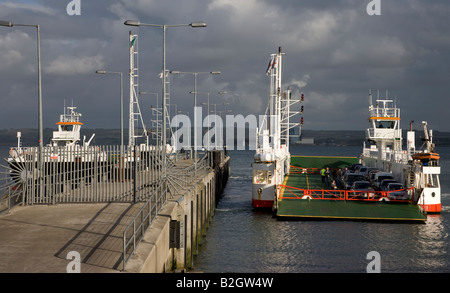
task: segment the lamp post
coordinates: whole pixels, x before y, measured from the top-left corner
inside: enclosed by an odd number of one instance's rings
[[[39,146],[41,155],[39,156],[42,156],[43,141],[43,129],[42,106],[42,96],[41,83],[42,85],[41,78],[41,65],[40,42],[40,26],[38,25],[22,24],[14,24],[8,21],[4,21],[0,20],[0,26],[11,27],[15,26],[34,27],[37,29],[37,50],[38,72],[38,125],[39,131],[38,129],[39,137]]]
[[[189,144],[188,146],[190,150],[192,145],[191,135],[191,131],[189,130],[188,134],[188,138],[187,139]],[[178,110],[177,113],[180,114],[186,114],[189,119],[190,113],[188,111],[184,111]],[[192,158],[192,151],[190,153]]]
[[[214,107],[214,111],[212,110],[209,112],[214,113],[215,117],[215,127],[217,127],[217,112],[221,113],[222,112],[227,112],[225,111],[217,111],[217,105],[221,105],[219,104],[212,104]],[[215,136],[216,134],[215,145],[216,150],[218,146],[217,147],[218,136],[216,132]],[[227,102],[223,103],[221,104],[223,105],[229,105],[229,103]],[[221,130],[219,130],[221,134],[223,129]],[[232,111],[230,110],[229,110],[230,112]],[[223,124],[222,127],[223,128]]]
[[[208,111],[207,109],[208,115],[208,126],[210,123],[209,119],[210,105],[210,97],[211,93],[209,92],[189,92],[192,94],[203,94],[207,95],[207,105]],[[221,92],[217,92],[217,94],[227,94],[227,92],[225,91],[219,91]],[[208,136],[208,144],[207,148],[209,151],[209,143],[210,139]]]
[[[159,125],[158,120],[159,122],[159,116],[158,111],[159,111],[158,107],[159,101],[158,93],[152,92],[147,92],[143,91],[141,92],[140,90],[139,95],[149,95],[151,94],[156,95],[156,140],[157,144],[155,145],[159,145]],[[153,116],[153,111],[152,114]]]
[[[177,116],[178,110],[178,105],[174,103],[170,103],[169,106],[169,110],[170,110],[173,105],[175,108],[175,112],[174,110],[175,115],[172,117],[175,118],[175,123],[177,126],[175,127],[178,127],[178,120]],[[177,151],[178,149],[178,141],[175,140],[174,142],[175,144],[174,146]],[[172,129],[172,127],[170,124],[170,128]],[[171,115],[169,111],[169,116]],[[169,120],[172,122],[172,119]]]
[[[222,114],[225,113],[230,113],[233,111],[231,110],[224,110],[220,111],[217,111],[218,115],[221,119],[223,121],[224,121],[222,117]],[[225,125],[221,125],[223,126],[220,129],[220,137],[223,139],[224,136],[223,129]],[[224,143],[226,143],[226,140],[221,141]],[[230,103],[224,103],[224,105],[228,104]]]
[[[174,110],[175,115],[175,117],[178,112],[178,110],[177,106],[178,108],[177,104],[171,104],[173,103],[169,104],[169,107],[174,106],[175,106],[175,112]]]
[[[35,27],[37,30],[37,51],[38,73],[38,125],[39,147],[39,166],[40,176],[39,193],[41,197],[43,194],[43,181],[42,183],[43,178],[42,174],[43,168],[43,126],[42,103],[42,93],[41,70],[41,64],[40,41],[40,25],[20,24],[13,24],[12,22],[0,20],[0,26],[11,27],[16,26],[31,27]]]
[[[193,122],[194,128],[194,141],[193,145],[194,149],[194,167],[195,173],[197,170],[197,124],[196,126],[197,120],[197,113],[196,109],[197,101],[197,76],[200,74],[210,74],[214,75],[217,74],[221,74],[221,72],[220,71],[200,72],[188,72],[174,71],[169,72],[172,74],[192,74],[194,77],[194,92],[190,92],[190,93],[194,93],[194,124]]]
[[[165,25],[141,23],[140,21],[132,20],[128,20],[123,23],[129,26],[148,26],[162,28],[163,30],[163,46],[162,75],[163,91],[162,89],[163,98],[162,96],[163,102],[163,132],[162,139],[163,147],[164,152],[166,149],[166,119],[167,115],[166,110],[166,51],[165,47],[166,33],[166,29],[172,27],[178,27],[189,26],[193,28],[205,27],[207,26],[205,22],[195,22],[188,24]],[[163,169],[166,170],[166,153],[163,157]],[[165,172],[164,170],[164,175],[166,175]]]
[[[121,139],[121,151],[123,150],[124,140],[123,118],[123,77],[122,72],[115,72],[102,70],[98,70],[94,73],[99,74],[116,74],[120,75],[120,119]]]

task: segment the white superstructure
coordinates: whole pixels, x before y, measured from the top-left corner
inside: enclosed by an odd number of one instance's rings
[[[282,58],[284,54],[279,47],[279,52],[276,54],[271,54],[270,62],[266,74],[270,76],[270,93],[268,106],[263,120],[256,131],[256,150],[253,165],[252,206],[255,208],[272,208],[276,194],[278,186],[283,183],[285,176],[289,173],[290,165],[289,140],[289,132],[293,128],[301,124],[290,122],[292,117],[300,113],[294,110],[294,105],[300,103],[300,99],[295,99],[291,97],[291,90],[282,91]]]
[[[95,135],[94,133],[88,141],[86,141],[86,137],[83,137],[83,141],[80,146],[81,135],[80,132],[83,124],[80,120],[81,114],[75,111],[78,107],[70,106],[68,107],[64,107],[64,111],[57,123],[58,128],[53,133],[50,143],[43,147],[43,155],[42,157],[43,163],[56,162],[73,162],[77,160],[81,162],[89,162],[95,160],[107,160],[104,154],[96,152],[96,147],[90,146],[90,144]],[[9,165],[14,164],[23,164],[29,161],[30,156],[27,156],[27,148],[22,147],[21,138],[21,133],[18,131],[17,136],[18,140],[17,144],[17,148],[11,148],[8,160]],[[75,155],[77,151],[81,152],[81,155]],[[33,156],[36,161],[39,156]]]
[[[80,120],[81,114],[76,112],[75,113],[76,107],[64,107],[64,113],[60,116],[60,120],[61,121],[57,122],[58,130],[53,132],[53,136],[51,140],[51,146],[73,146],[79,143],[80,139],[80,131],[83,124]],[[94,133],[88,142],[84,141],[83,145],[88,147],[90,143],[95,134]]]
[[[425,136],[425,145],[424,149],[420,151],[416,151],[415,146],[415,133],[411,128],[407,133],[406,149],[402,148],[403,141],[402,136],[402,131],[400,127],[400,109],[396,106],[395,101],[387,97],[384,99],[377,98],[374,105],[372,101],[372,95],[370,92],[369,97],[370,128],[366,130],[366,137],[371,144],[368,146],[364,145],[361,163],[369,167],[375,167],[381,170],[392,173],[396,179],[407,187],[413,187],[415,191],[412,200],[422,207],[427,212],[432,212],[439,213],[441,210],[441,192],[439,178],[440,171],[439,162],[439,155],[434,152],[434,145],[432,141],[432,131],[428,131],[426,122],[422,122]]]

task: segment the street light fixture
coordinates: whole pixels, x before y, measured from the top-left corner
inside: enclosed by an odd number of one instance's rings
[[[121,134],[121,151],[123,150],[124,140],[123,118],[123,77],[122,72],[115,72],[102,70],[98,70],[94,73],[99,74],[119,74],[120,76],[120,94],[121,92],[120,101],[120,110],[121,114],[120,116]]]
[[[146,26],[165,27],[173,27],[186,26],[190,26],[194,28],[203,27],[207,27],[207,24],[204,22],[195,22],[188,24],[169,25],[163,25],[153,24],[141,23],[140,21],[136,20],[128,20],[124,22],[125,25],[134,26]]]

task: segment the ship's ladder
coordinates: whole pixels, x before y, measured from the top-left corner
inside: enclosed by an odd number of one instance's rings
[[[415,176],[414,172],[409,172],[409,184],[411,187],[415,187]]]

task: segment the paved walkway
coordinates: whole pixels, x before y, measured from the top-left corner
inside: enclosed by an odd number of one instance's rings
[[[19,206],[12,209],[9,214],[0,214],[0,273],[66,273],[68,266],[72,259],[67,259],[68,252],[77,251],[81,258],[81,273],[106,273],[119,272],[122,268],[123,242],[122,233],[144,204],[145,203],[95,203],[89,204],[85,203],[75,204],[67,204],[47,205]],[[193,164],[193,160],[181,160],[170,170],[176,174],[176,169],[182,170]],[[203,170],[196,175],[200,177],[207,173]],[[178,188],[181,193],[185,192],[186,188]]]
[[[19,207],[14,208],[10,214],[0,215],[0,273],[66,273],[66,268],[72,259],[65,259],[70,251],[76,251],[80,253],[81,259],[81,272],[89,272],[104,273],[119,272],[121,268],[123,244],[122,239],[122,231],[135,215],[142,205],[141,203],[135,205],[128,203],[100,203],[96,204],[62,204],[50,206],[42,205]]]

